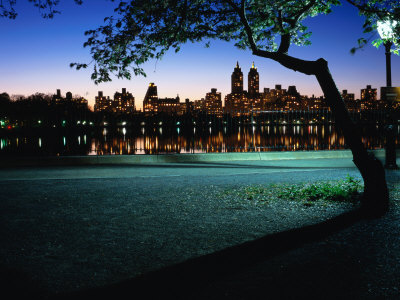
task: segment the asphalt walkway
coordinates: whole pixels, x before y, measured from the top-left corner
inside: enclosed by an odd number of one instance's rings
[[[326,159],[273,160],[259,161],[248,160],[244,161],[195,162],[169,163],[148,163],[93,165],[55,166],[9,167],[0,169],[0,180],[32,180],[55,179],[122,178],[158,178],[181,177],[195,177],[199,178],[213,176],[217,177],[220,176],[219,180],[224,181],[226,176],[244,176],[246,177],[276,173],[277,178],[287,179],[287,173],[306,173],[310,172],[323,173],[334,171],[338,174],[348,172],[355,173],[355,167],[351,159],[346,158]],[[272,179],[270,175],[262,180]]]
[[[384,219],[373,221],[363,221],[354,227],[349,226],[359,221],[356,216],[341,220],[332,237],[330,229],[310,229],[313,234],[306,238],[297,231],[284,237],[273,235],[280,232],[319,223],[347,210],[338,209],[331,211],[324,206],[309,209],[272,206],[267,209],[257,204],[234,202],[228,197],[223,197],[227,191],[243,186],[339,179],[349,176],[361,178],[349,157],[341,158],[180,162],[60,166],[0,167],[0,210],[2,214],[0,232],[0,262],[3,288],[18,293],[61,293],[118,284],[111,288],[97,290],[89,295],[79,294],[73,298],[97,298],[101,293],[120,296],[129,286],[137,288],[141,286],[159,291],[157,297],[171,293],[181,299],[253,299],[268,298],[269,292],[272,299],[302,299],[313,291],[319,295],[328,288],[328,298],[374,299],[382,296],[386,299],[397,299],[400,279],[399,212],[396,205]],[[270,246],[252,246],[217,255],[218,260],[207,255],[254,240]],[[390,184],[399,182],[400,171],[388,171],[387,176]],[[239,260],[239,267],[232,263],[240,258],[236,251],[258,258],[254,261]],[[209,281],[203,282],[204,268],[218,276]],[[297,243],[275,249],[271,245],[280,245],[288,239]],[[143,299],[138,290],[130,290],[135,299]],[[180,275],[176,278],[174,266],[183,263],[178,269]],[[357,262],[352,258],[364,249]],[[292,292],[285,285],[297,287]],[[194,290],[189,290],[178,283],[185,284]],[[325,282],[319,277],[324,275],[329,282]],[[316,241],[304,245],[307,239]],[[192,259],[206,258],[193,263]],[[117,285],[128,280],[128,285]],[[221,266],[230,272],[221,272]]]

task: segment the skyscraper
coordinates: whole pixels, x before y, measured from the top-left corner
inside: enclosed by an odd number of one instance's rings
[[[221,94],[219,91],[218,93],[216,88],[212,88],[210,93],[206,93],[205,104],[205,109],[208,114],[222,115],[222,107]]]
[[[364,89],[361,89],[361,100],[364,101],[376,101],[377,99],[377,89],[374,89],[370,86],[372,85],[366,85],[368,86]]]
[[[243,74],[240,67],[239,66],[238,61],[237,64],[232,74],[231,79],[231,93],[234,94],[239,94],[243,93]]]
[[[259,96],[259,74],[256,67],[255,68],[254,61],[248,75],[248,92],[249,98],[254,98]]]
[[[114,112],[123,113],[133,113],[135,110],[135,99],[131,93],[127,92],[126,88],[122,88],[122,93],[117,92],[114,94],[113,109]]]
[[[157,112],[158,108],[157,102],[158,98],[157,86],[153,83],[150,83],[144,99],[143,102],[143,111],[146,112]]]
[[[364,89],[361,89],[361,95],[360,108],[363,110],[374,109],[378,103],[377,100],[377,89],[372,88],[371,85],[366,85],[368,86]]]
[[[108,97],[106,97],[104,96],[102,91],[98,91],[98,96],[95,97],[95,101],[94,110],[96,112],[103,111],[107,111],[111,110],[112,104],[112,100]]]

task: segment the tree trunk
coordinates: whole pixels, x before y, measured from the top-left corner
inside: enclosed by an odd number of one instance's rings
[[[352,152],[353,156],[353,161],[361,173],[364,183],[364,193],[361,200],[362,208],[369,217],[379,217],[387,212],[389,199],[388,191],[385,176],[385,172],[382,164],[372,153],[368,153],[362,142],[361,135],[353,121],[352,121],[334,81],[330,73],[327,62],[323,59],[318,59],[314,70],[316,77],[323,91],[326,100],[332,111],[335,118],[337,128],[341,131],[344,136],[345,140]]]
[[[257,49],[253,41],[253,45],[250,38],[250,44],[252,44],[253,54],[262,57],[272,59],[276,61],[286,68],[306,74],[316,76],[323,92],[326,100],[332,111],[335,118],[337,128],[341,131],[347,144],[351,150],[353,155],[353,161],[361,173],[364,183],[364,193],[361,200],[362,208],[366,215],[373,217],[377,217],[386,213],[388,209],[389,197],[385,176],[385,172],[382,164],[372,153],[368,153],[363,144],[361,134],[354,123],[351,119],[343,100],[330,73],[328,66],[327,61],[321,58],[315,61],[307,61],[290,56],[286,53],[274,52],[270,52]]]

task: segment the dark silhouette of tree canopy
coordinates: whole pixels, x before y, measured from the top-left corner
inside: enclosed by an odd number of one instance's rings
[[[172,49],[178,52],[182,44],[189,42],[204,42],[207,47],[212,39],[234,42],[237,48],[250,50],[253,55],[274,60],[289,69],[309,75],[315,76],[335,117],[337,126],[342,132],[353,154],[353,161],[360,171],[364,181],[364,189],[363,206],[368,213],[378,215],[384,213],[388,207],[388,194],[384,170],[381,163],[371,154],[367,153],[362,143],[360,134],[351,119],[329,70],[327,61],[322,58],[312,61],[304,60],[288,55],[291,44],[310,45],[311,33],[303,22],[307,18],[330,13],[333,6],[341,5],[341,0],[298,0],[294,1],[276,0],[139,0],[124,1],[120,0],[113,15],[104,19],[105,24],[96,29],[87,31],[88,41],[83,45],[91,49],[93,69],[92,78],[95,83],[110,81],[112,73],[119,78],[131,79],[131,75],[146,75],[141,65],[150,59],[160,59],[168,50]],[[360,15],[365,16],[364,33],[373,32],[376,28],[377,21],[390,21],[396,34],[391,41],[395,46],[394,51],[398,53],[399,48],[400,24],[392,22],[400,18],[400,4],[398,0],[346,0],[352,5],[358,8]],[[42,10],[44,17],[53,17],[56,12],[54,8],[59,0],[29,0]],[[2,16],[15,17],[13,6],[17,0],[7,0],[10,5],[8,11],[4,5],[0,6]],[[78,69],[88,67],[88,63],[72,63],[71,67]],[[367,40],[360,37],[358,46],[363,46]],[[380,40],[374,40],[374,45],[379,46]],[[79,4],[83,1],[74,0]]]

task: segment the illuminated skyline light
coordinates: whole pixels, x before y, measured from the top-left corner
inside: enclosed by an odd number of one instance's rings
[[[103,92],[104,96],[111,96],[125,88],[134,95],[137,108],[141,108],[149,82],[157,84],[159,97],[175,98],[178,93],[182,102],[188,97],[191,101],[203,98],[213,88],[217,88],[223,98],[231,91],[231,74],[238,60],[244,74],[244,87],[248,85],[246,76],[253,62],[258,67],[260,92],[264,87],[272,88],[278,83],[285,89],[294,84],[302,95],[323,95],[315,77],[294,72],[285,68],[273,61],[251,55],[250,51],[237,50],[231,43],[212,41],[210,49],[198,44],[186,44],[178,54],[170,52],[161,60],[148,62],[143,66],[149,77],[134,77],[131,81],[114,79],[111,83],[103,83],[96,86],[90,79],[91,69],[78,71],[69,68],[69,62],[90,62],[89,50],[82,47],[85,40],[84,31],[101,25],[104,18],[112,13],[113,3],[106,1],[101,5],[97,5],[99,0],[86,0],[81,7],[61,0],[59,10],[63,13],[52,20],[43,20],[30,4],[19,0],[17,8],[19,15],[16,20],[0,19],[0,34],[2,38],[2,48],[0,80],[0,93],[29,95],[38,92],[55,94],[57,89],[61,89],[63,97],[69,91],[87,98],[92,107],[99,90]],[[311,40],[313,44],[307,47],[292,47],[289,54],[304,59],[313,60],[323,57],[327,60],[334,78],[340,91],[345,89],[360,99],[360,90],[369,85],[380,90],[380,86],[385,86],[385,58],[383,46],[379,49],[369,46],[352,56],[349,51],[357,43],[357,39],[362,36],[362,19],[355,8],[345,4],[341,7],[336,7],[331,15],[313,18],[306,21],[313,33]],[[392,56],[393,86],[400,86],[400,58]]]

